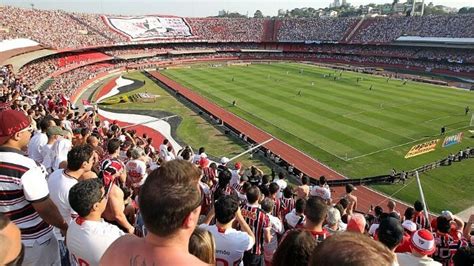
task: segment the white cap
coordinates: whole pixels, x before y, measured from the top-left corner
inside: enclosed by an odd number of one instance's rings
[[[417,229],[417,224],[410,220],[406,220],[402,223],[402,227],[407,230],[411,232],[415,232]]]
[[[452,220],[453,218],[452,219],[453,215],[452,212],[451,212],[447,210],[441,212],[441,216],[443,216],[447,218],[448,220]]]
[[[221,163],[221,164],[225,165],[226,164],[230,161],[227,157],[222,157],[220,161]]]
[[[126,138],[125,135],[121,135],[120,134],[119,139],[121,142],[125,142]]]

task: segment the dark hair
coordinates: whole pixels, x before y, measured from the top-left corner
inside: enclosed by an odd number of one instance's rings
[[[274,205],[274,201],[273,200],[269,198],[265,198],[261,203],[261,209],[266,213],[271,213],[273,209]]]
[[[164,237],[168,236],[176,232],[182,225],[185,218],[195,209],[200,205],[201,195],[197,184],[199,180],[201,173],[199,169],[189,162],[184,160],[172,160],[162,164],[161,167],[151,172],[140,190],[139,197],[139,207],[146,227],[148,231],[159,236]]]
[[[474,247],[462,247],[460,248],[459,248],[453,257],[454,264],[455,266],[474,265]]]
[[[274,194],[278,192],[280,189],[278,184],[274,182],[273,182],[269,184],[269,190],[270,194]]]
[[[437,217],[437,230],[443,233],[449,233],[450,229],[450,221],[444,216],[441,216]]]
[[[110,139],[107,144],[107,152],[110,154],[112,154],[115,153],[119,148],[120,150],[121,142],[119,139],[115,138],[114,139]]]
[[[376,216],[380,216],[383,212],[383,208],[381,206],[377,206],[374,208],[374,212]]]
[[[410,207],[409,207],[405,210],[404,214],[405,220],[412,220],[415,213],[415,212],[414,208]]]
[[[265,174],[265,175],[262,176],[262,184],[268,184],[270,181],[270,176]]]
[[[307,220],[308,220],[315,224],[319,224],[321,223],[325,220],[327,213],[327,204],[317,197],[311,197],[307,200],[306,205],[305,213]]]
[[[70,189],[68,197],[69,203],[72,209],[80,215],[78,216],[85,217],[89,215],[95,203],[99,202],[102,196],[101,190],[103,186],[102,182],[96,178],[79,181]]]
[[[258,187],[257,186],[253,186],[249,188],[246,193],[247,201],[251,204],[257,202],[260,196],[260,191]]]
[[[288,198],[292,198],[292,197],[294,193],[294,192],[293,188],[289,185],[283,190],[283,197]]]
[[[312,236],[309,232],[305,230],[298,230],[290,230],[286,235],[286,236],[279,245],[273,256],[272,265],[279,266],[291,266],[308,265],[309,260],[311,255],[313,251],[316,246],[316,242]]]
[[[345,209],[348,207],[349,203],[349,202],[346,198],[342,198],[341,200],[340,198],[339,204]]]
[[[323,185],[326,184],[326,177],[324,176],[320,176],[319,183],[319,185]]]
[[[306,200],[301,198],[297,200],[296,199],[295,205],[295,209],[297,213],[304,213],[304,211],[306,207]]]
[[[228,195],[224,195],[219,198],[214,204],[215,212],[215,217],[218,222],[222,224],[226,224],[233,220],[239,207],[239,202],[233,197]]]
[[[218,177],[218,182],[216,190],[214,194],[214,196],[215,200],[219,199],[222,196],[226,194],[226,189],[229,184],[232,177],[232,173],[227,169],[223,169],[223,170],[219,172]]]
[[[43,133],[46,133],[47,129],[51,126],[50,122],[52,119],[52,118],[48,116],[44,118],[39,122],[39,127]]]
[[[82,128],[81,131],[82,132],[80,132],[83,137],[87,136],[91,132],[89,128]]]
[[[424,207],[423,203],[418,200],[416,200],[414,204],[414,208],[417,212],[421,212],[424,208]]]
[[[205,147],[200,147],[198,151],[198,154],[204,153],[205,151]]]
[[[389,249],[379,242],[376,241],[363,234],[347,232],[335,234],[325,240],[315,248],[308,265],[313,266],[319,265],[332,266],[369,266],[392,265],[395,259],[395,255],[391,253]]]
[[[168,139],[164,139],[163,142],[164,146],[165,145],[169,143],[169,140]]]
[[[279,172],[278,175],[279,179],[285,179],[285,176],[283,172]]]
[[[74,171],[79,170],[84,162],[85,162],[89,161],[93,154],[93,148],[92,146],[88,144],[84,144],[84,145],[75,146],[68,152],[67,157],[67,169]]]
[[[303,176],[301,180],[301,181],[303,185],[307,185],[309,182],[309,178],[307,176]]]

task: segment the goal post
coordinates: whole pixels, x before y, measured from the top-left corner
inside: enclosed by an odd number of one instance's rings
[[[469,125],[470,127],[474,127],[474,112],[471,116],[470,124]]]

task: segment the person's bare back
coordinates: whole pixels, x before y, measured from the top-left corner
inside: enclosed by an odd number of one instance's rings
[[[154,266],[163,265],[208,265],[189,253],[188,250],[184,250],[179,247],[161,246],[148,243],[147,238],[140,238],[133,235],[125,235],[114,242],[103,255],[101,259],[100,265],[125,265],[129,266],[156,265]]]

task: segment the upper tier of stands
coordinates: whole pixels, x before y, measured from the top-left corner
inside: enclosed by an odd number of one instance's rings
[[[306,41],[329,42],[372,43],[390,43],[403,35],[429,37],[468,38],[474,38],[474,14],[462,15],[409,17],[347,18],[322,18],[271,20],[270,19],[186,18],[186,23],[191,28],[192,36],[186,38],[192,41],[230,42],[299,42]],[[106,46],[130,42],[127,37],[113,30],[105,23],[102,15],[96,14],[80,14],[61,11],[50,11],[31,9],[25,9],[6,6],[0,9],[0,40],[20,38],[29,38],[47,46],[58,49],[88,47],[93,46]]]

